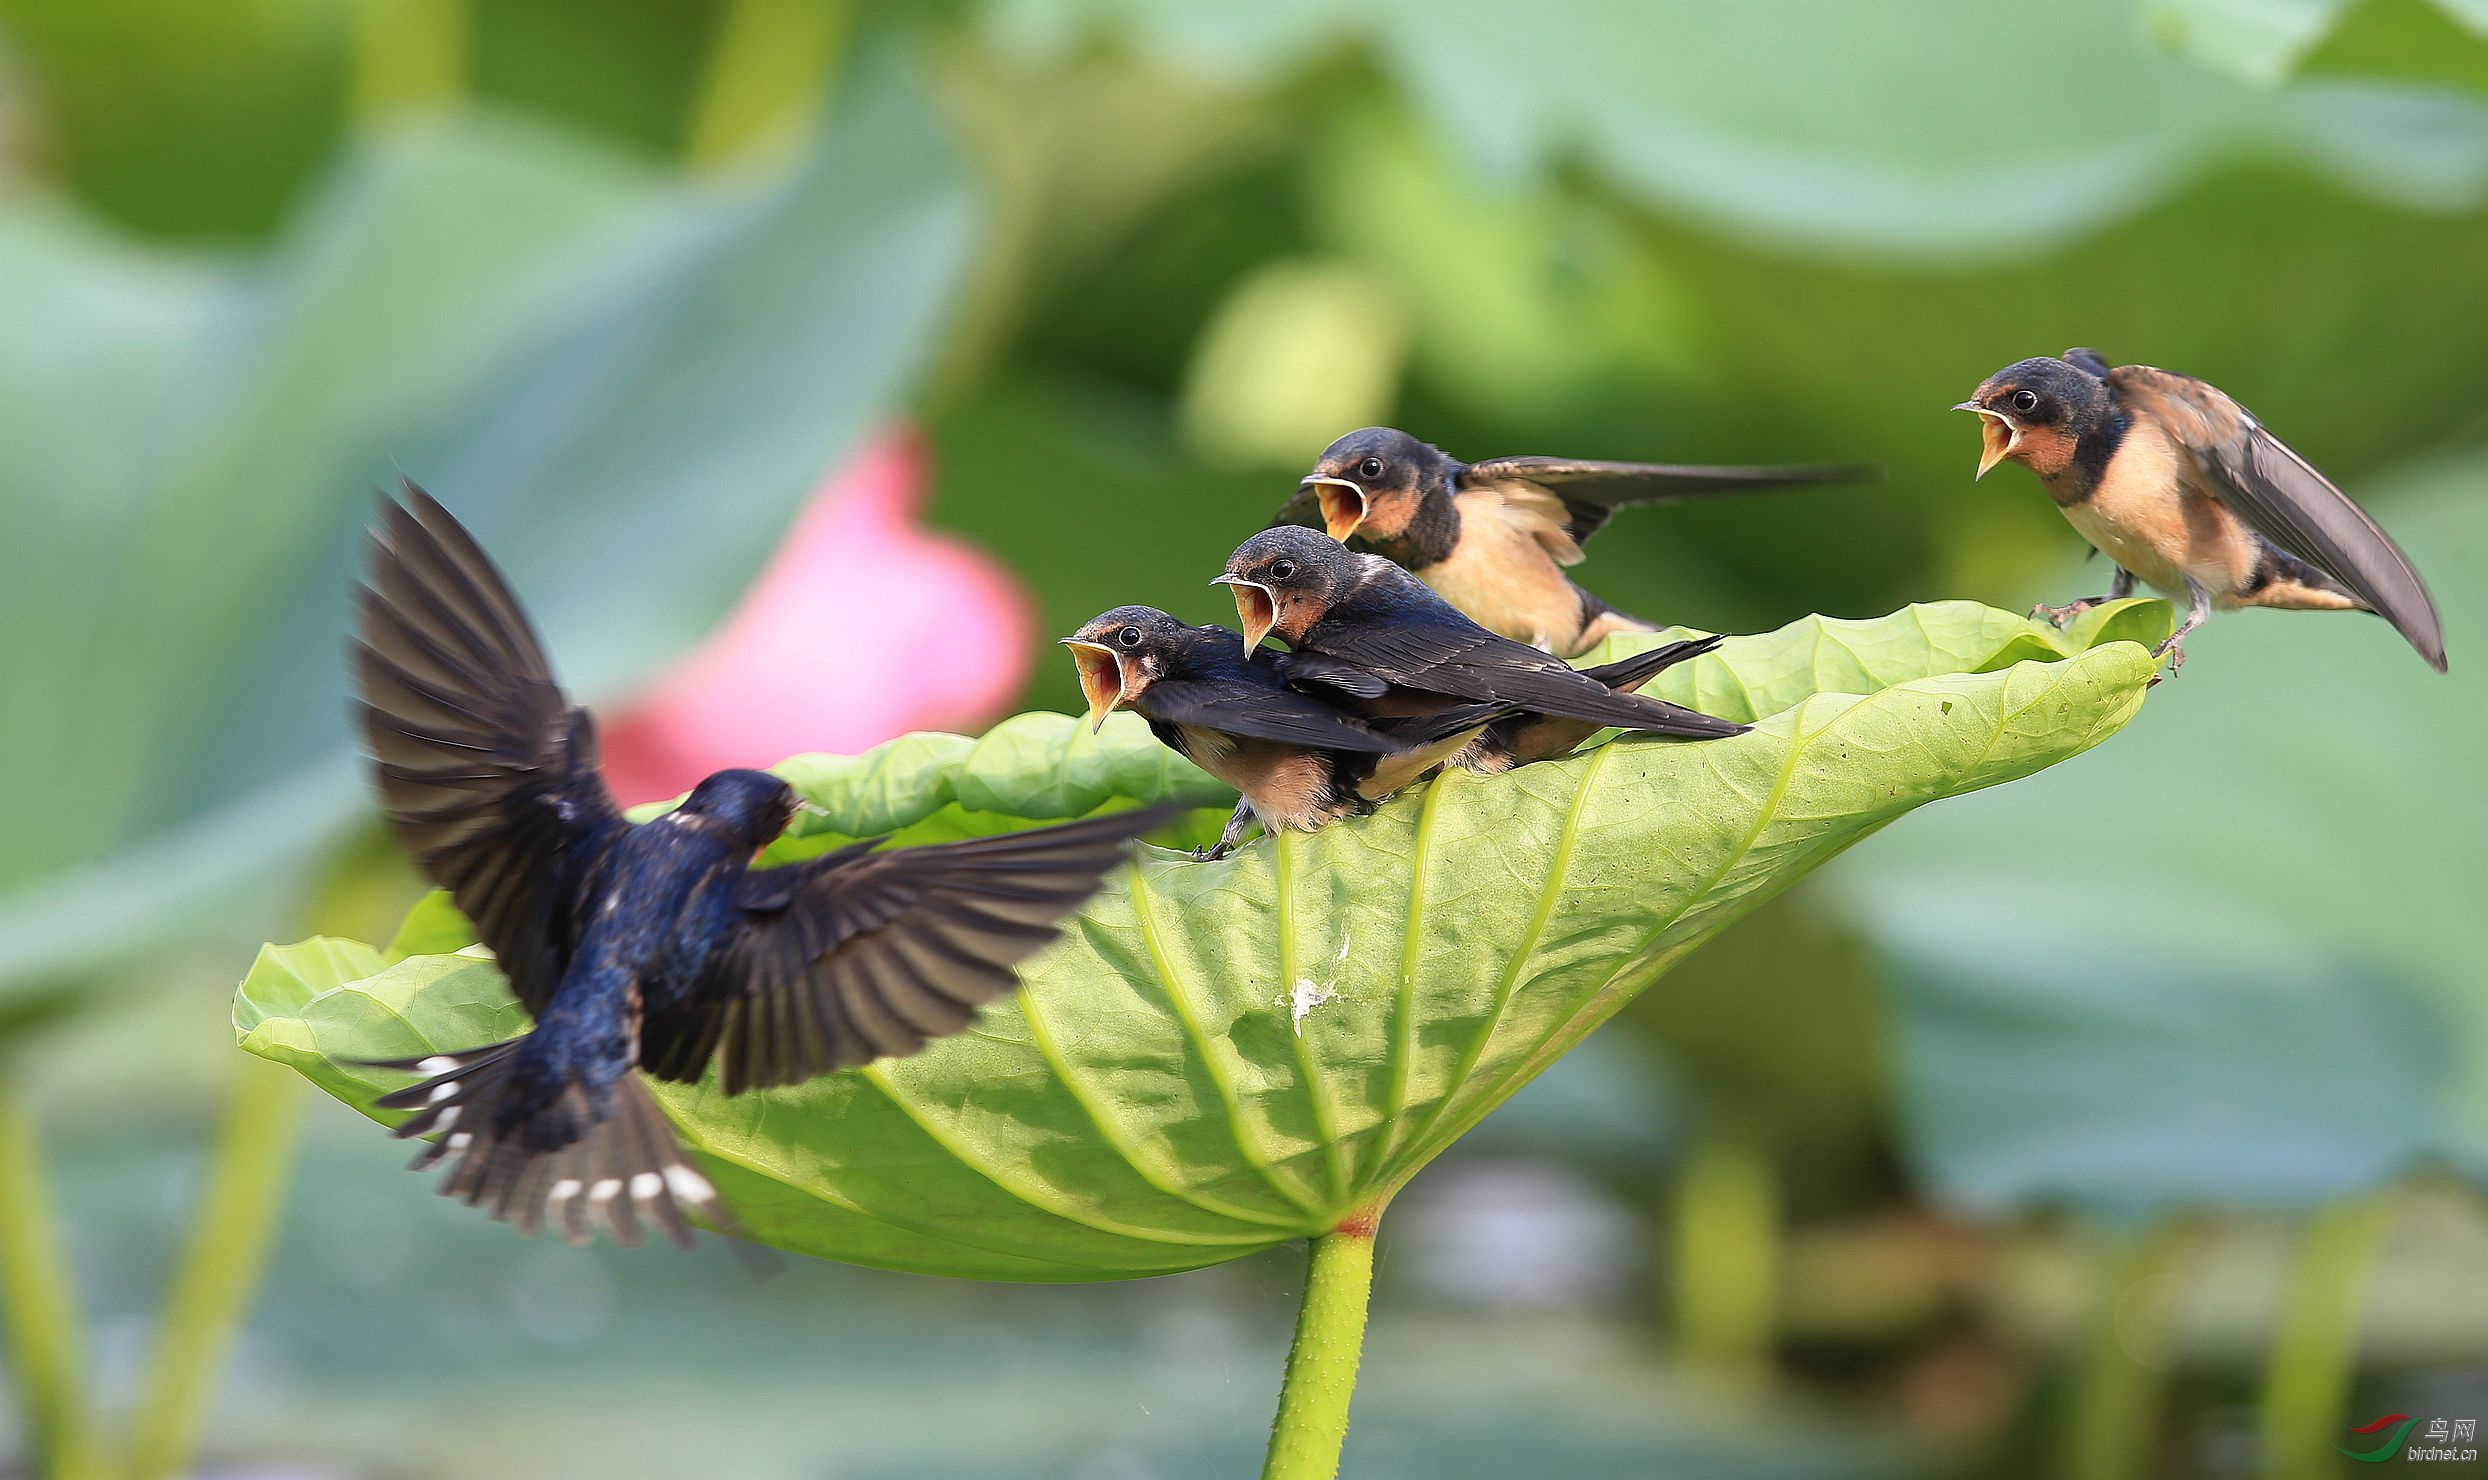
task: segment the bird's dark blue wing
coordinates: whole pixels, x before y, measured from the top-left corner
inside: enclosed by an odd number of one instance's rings
[[[1377,587],[1333,608],[1307,635],[1306,648],[1352,665],[1397,686],[1639,730],[1701,738],[1732,736],[1747,728],[1662,701],[1614,691],[1555,657],[1480,628],[1409,577],[1388,571],[1375,578]]]
[[[626,823],[600,778],[592,720],[559,690],[528,618],[491,561],[443,506],[409,482],[402,502],[385,499],[370,548],[369,583],[360,596],[354,658],[361,732],[392,829],[429,878],[452,894],[532,1015],[542,1012],[568,961],[574,912],[593,860]]]
[[[1379,699],[1389,692],[1390,683],[1350,663],[1315,652],[1291,651],[1272,659],[1273,672],[1285,683],[1303,689],[1322,689],[1357,699]]]
[[[683,999],[650,1007],[643,1025],[641,1068],[662,1079],[696,1081],[714,1056],[725,1093],[796,1083],[833,1070],[909,1053],[971,1024],[979,1007],[1014,988],[1018,963],[1056,938],[1062,918],[1086,900],[1135,836],[1175,818],[1180,808],[1149,808],[1022,832],[878,852],[866,841],[800,864],[748,873],[741,884],[742,921]]]
[[[1210,679],[1158,680],[1145,691],[1139,709],[1152,720],[1315,749],[1390,754],[1404,747],[1355,718],[1311,696],[1282,687]]]

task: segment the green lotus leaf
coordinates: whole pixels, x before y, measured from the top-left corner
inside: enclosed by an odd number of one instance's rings
[[[1200,1267],[1322,1231],[1385,1201],[1406,1179],[1675,962],[1759,902],[1918,805],[2021,777],[2095,745],[2134,715],[2157,665],[2135,638],[2167,631],[2166,607],[2141,601],[2098,611],[2066,635],[1967,602],[1922,606],[1871,622],[1810,618],[1662,675],[1667,696],[1758,722],[1748,735],[1697,745],[1623,738],[1494,779],[1454,773],[1325,832],[1260,840],[1215,865],[1145,848],[1023,972],[1023,991],[920,1055],[731,1100],[707,1086],[659,1086],[664,1105],[756,1238],[798,1252],[920,1272],[1024,1280],[1115,1279]],[[1227,795],[1158,751],[1138,721],[1111,721],[1099,735],[1060,715],[1012,720],[982,740],[913,735],[856,758],[799,757],[781,771],[833,815],[780,849],[792,855],[859,833],[1017,825],[1160,796],[1223,805]],[[236,1000],[243,1047],[296,1068],[359,1109],[396,1081],[344,1061],[407,1056],[509,1036],[525,1022],[490,960],[478,952],[413,954],[388,966],[370,949],[317,941],[266,951]],[[428,903],[402,943],[434,947],[459,938]]]

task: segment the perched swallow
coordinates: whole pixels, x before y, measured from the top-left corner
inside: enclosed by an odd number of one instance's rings
[[[1584,545],[1619,507],[1793,485],[1867,480],[1880,474],[1872,465],[1743,466],[1660,465],[1542,457],[1509,457],[1465,464],[1395,428],[1367,428],[1342,437],[1327,449],[1272,524],[1316,528],[1398,563],[1487,630],[1560,656],[1576,656],[1615,631],[1653,631],[1655,625],[1617,610],[1570,581],[1563,569],[1581,563]]]
[[[2175,667],[2183,662],[2183,640],[2212,610],[2254,606],[2301,610],[2351,609],[2379,613],[2440,673],[2447,669],[2440,618],[2422,580],[2391,538],[2342,491],[2219,389],[2197,379],[2143,365],[2110,366],[2096,351],[2077,348],[2058,358],[2026,358],[1989,377],[1959,408],[1982,416],[1984,445],[1978,476],[2007,458],[2031,468],[2075,530],[2117,565],[2108,594],[2033,611],[2060,624],[2093,605],[2130,595],[2138,581],[2188,604],[2185,619],[2160,649]]]
[[[1519,765],[1565,757],[1604,725],[1592,721],[1524,713],[1495,720],[1456,761],[1465,769],[1484,774],[1498,774]],[[1618,693],[1634,692],[1664,669],[1716,650],[1725,638],[1712,636],[1683,640],[1579,672]]]
[[[1467,746],[1504,708],[1491,704],[1458,706],[1430,717],[1372,723],[1285,683],[1269,654],[1247,651],[1238,633],[1218,626],[1188,626],[1155,607],[1127,606],[1104,613],[1061,642],[1072,650],[1094,728],[1115,708],[1128,706],[1144,718],[1160,741],[1239,791],[1242,799],[1217,845],[1196,855],[1205,860],[1223,857],[1239,843],[1256,819],[1266,831],[1313,831],[1345,816],[1363,815]]]
[[[1383,556],[1353,552],[1318,531],[1279,525],[1239,545],[1217,582],[1232,587],[1248,652],[1274,632],[1293,650],[1275,663],[1280,676],[1296,688],[1319,688],[1370,721],[1439,715],[1464,704],[1491,703],[1554,718],[1690,738],[1715,738],[1742,733],[1747,727],[1654,699],[1617,691],[1555,657],[1489,631],[1468,619],[1417,579]]]
[[[726,770],[706,778],[675,811],[641,825],[627,822],[600,777],[593,721],[558,688],[527,615],[489,559],[443,506],[409,483],[402,502],[383,498],[354,647],[360,725],[393,832],[431,879],[448,890],[496,958],[535,1027],[507,1041],[385,1064],[426,1076],[377,1103],[414,1112],[398,1136],[442,1135],[414,1165],[458,1157],[440,1189],[532,1234],[550,1218],[576,1243],[600,1220],[622,1244],[637,1243],[643,1216],[688,1247],[686,1208],[731,1227],[713,1186],[689,1161],[635,1069],[664,1080],[696,1082],[714,1059],[725,1094],[780,1085],[917,1048],[969,1025],[980,1005],[1013,989],[1013,966],[1054,938],[1058,920],[1088,897],[1134,835],[1171,815],[1154,809],[955,843],[877,852],[869,839],[784,868],[751,869],[753,855],[779,835],[801,804],[790,786],[764,771]]]

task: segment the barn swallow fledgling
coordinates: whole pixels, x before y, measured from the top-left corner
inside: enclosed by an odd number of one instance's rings
[[[2161,649],[2174,668],[2183,663],[2183,640],[2214,608],[2349,609],[2380,613],[2439,673],[2447,670],[2440,619],[2424,582],[2392,539],[2342,491],[2220,390],[2200,380],[2144,365],[2111,366],[2094,350],[2075,348],[2060,358],[2028,358],[1998,372],[1957,408],[1983,417],[1980,477],[2001,460],[2019,461],[2036,473],[2069,523],[2117,566],[2108,595],[2035,610],[2060,624],[2099,602],[2129,596],[2138,581],[2188,604],[2185,618]]]
[[[1382,556],[1352,552],[1319,531],[1278,525],[1239,545],[1217,583],[1231,586],[1249,651],[1274,632],[1293,649],[1276,667],[1290,684],[1336,690],[1343,705],[1372,720],[1440,714],[1463,703],[1492,703],[1551,717],[1688,738],[1717,738],[1742,733],[1747,727],[1658,700],[1620,692],[1546,653],[1489,631],[1467,618],[1412,575]]]
[[[1458,765],[1481,774],[1498,774],[1516,766],[1565,757],[1603,726],[1591,721],[1524,713],[1495,720],[1458,759]],[[1666,668],[1717,650],[1725,638],[1710,636],[1683,640],[1579,671],[1615,692],[1634,692]]]
[[[1058,920],[1088,897],[1134,835],[1172,816],[1171,808],[1133,811],[1032,831],[879,852],[869,839],[787,867],[749,868],[801,805],[791,786],[761,770],[725,770],[708,777],[672,812],[640,825],[627,822],[600,776],[593,720],[558,688],[528,617],[490,559],[443,507],[409,482],[402,502],[384,498],[359,606],[354,658],[360,727],[394,834],[432,880],[452,893],[535,1025],[507,1041],[382,1064],[425,1076],[377,1103],[414,1112],[398,1136],[442,1135],[414,1165],[458,1158],[439,1189],[533,1233],[550,1218],[576,1243],[601,1221],[622,1244],[636,1244],[643,1216],[688,1247],[685,1208],[732,1227],[713,1185],[691,1164],[635,1069],[664,1080],[696,1082],[714,1059],[724,1093],[784,1085],[883,1056],[908,1054],[973,1022],[978,1007],[1015,986],[1014,965],[1056,937]]]
[[[1660,465],[1542,457],[1506,457],[1465,464],[1400,430],[1368,427],[1337,440],[1323,454],[1272,524],[1315,528],[1396,562],[1489,631],[1563,657],[1579,655],[1614,631],[1656,631],[1656,625],[1617,610],[1570,581],[1563,569],[1582,562],[1582,547],[1619,507],[1795,485],[1868,480],[1880,469],[1853,465],[1735,466]]]
[[[1286,684],[1268,653],[1248,653],[1238,633],[1218,626],[1188,626],[1155,607],[1129,606],[1107,611],[1061,642],[1072,650],[1094,728],[1118,706],[1140,713],[1160,741],[1239,791],[1242,799],[1217,845],[1196,855],[1203,860],[1222,858],[1241,842],[1248,825],[1311,832],[1343,817],[1366,813],[1467,746],[1504,709],[1495,705],[1462,705],[1433,716],[1373,724]]]

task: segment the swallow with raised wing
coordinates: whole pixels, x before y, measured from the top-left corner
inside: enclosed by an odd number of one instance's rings
[[[531,1233],[550,1222],[576,1242],[602,1224],[621,1243],[637,1243],[643,1218],[688,1246],[690,1213],[730,1229],[731,1213],[679,1143],[639,1075],[691,1083],[716,1064],[724,1094],[790,1084],[877,1058],[909,1054],[972,1023],[980,1006],[1013,989],[1016,964],[1054,939],[1060,919],[1087,899],[1136,835],[1173,815],[1159,808],[959,842],[881,850],[869,839],[781,868],[750,867],[798,812],[797,792],[768,772],[729,769],[706,778],[671,812],[637,825],[626,820],[600,775],[593,721],[557,685],[529,619],[491,560],[441,504],[410,484],[380,507],[353,650],[360,728],[391,828],[425,874],[452,894],[534,1023],[513,1039],[381,1064],[424,1076],[377,1103],[411,1112],[399,1136],[437,1136],[415,1165],[455,1158],[439,1189]]]
[[[2007,459],[2030,468],[2072,526],[2117,567],[2107,594],[2033,611],[2060,624],[2093,605],[2130,595],[2139,582],[2186,604],[2185,618],[2160,649],[2174,668],[2184,661],[2183,641],[2213,609],[2359,610],[2380,614],[2440,673],[2447,669],[2442,627],[2432,596],[2406,556],[2375,520],[2236,401],[2202,380],[2143,365],[2111,366],[2094,350],[2075,348],[2060,358],[2029,358],[2000,370],[1955,408],[1980,415],[1984,442],[1978,477]]]
[[[1655,631],[1656,625],[1618,610],[1575,584],[1564,572],[1583,560],[1583,547],[1618,508],[1799,485],[1863,481],[1880,475],[1872,465],[1715,466],[1652,464],[1525,456],[1464,463],[1400,430],[1375,427],[1352,432],[1327,448],[1273,524],[1315,528],[1401,565],[1478,624],[1504,637],[1564,657],[1577,656],[1616,631]]]

